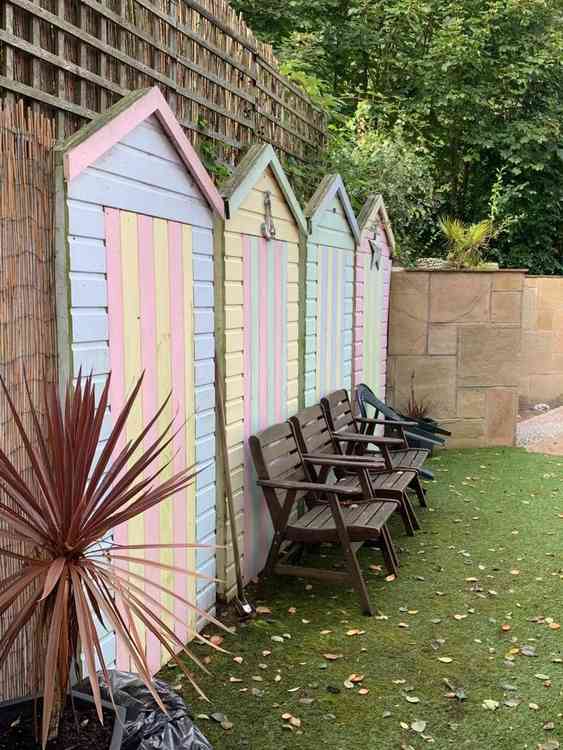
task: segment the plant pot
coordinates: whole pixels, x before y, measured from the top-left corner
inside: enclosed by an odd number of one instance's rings
[[[108,750],[121,750],[123,738],[124,725],[126,717],[126,711],[125,707],[117,705],[115,710],[111,703],[106,701],[102,701],[102,707],[115,716],[115,720]],[[33,711],[33,698],[26,698],[0,702],[0,722],[6,711],[14,715],[19,711],[25,711],[28,703],[31,714]],[[94,701],[92,696],[73,690],[72,693],[75,703],[78,704],[79,711],[79,703],[93,705]],[[93,746],[91,750],[99,750],[99,748]],[[96,716],[96,721],[99,721]]]

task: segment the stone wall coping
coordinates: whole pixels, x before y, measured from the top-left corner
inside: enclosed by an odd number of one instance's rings
[[[395,266],[391,269],[393,273],[399,272],[416,273],[431,273],[454,274],[464,273],[485,275],[488,274],[511,273],[516,274],[525,274],[531,277],[528,273],[528,269],[524,268],[518,269],[513,268],[489,270],[467,269],[442,269],[438,268],[434,269],[414,268],[408,268]],[[538,276],[534,278],[563,278],[563,276]]]

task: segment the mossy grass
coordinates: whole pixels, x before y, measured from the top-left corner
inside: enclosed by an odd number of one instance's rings
[[[224,713],[232,727],[202,718],[197,720],[216,748],[264,750],[323,747],[333,750],[452,748],[471,750],[514,750],[538,748],[549,740],[563,741],[563,635],[556,627],[563,617],[563,457],[529,454],[519,449],[444,451],[431,462],[438,481],[428,485],[430,510],[418,513],[424,529],[413,538],[405,537],[399,522],[392,529],[403,560],[399,578],[391,582],[369,566],[383,563],[378,550],[364,549],[360,555],[372,598],[384,619],[363,617],[354,593],[304,581],[277,578],[265,586],[258,604],[272,611],[237,629],[236,635],[223,642],[232,655],[210,654],[212,675],[199,680],[213,704],[196,701],[187,685],[184,694],[197,714]],[[352,673],[364,675],[362,682],[348,689],[344,683]],[[289,731],[283,713],[299,718],[301,726]],[[337,564],[340,558],[323,549],[326,565]],[[422,733],[410,728],[416,720],[427,722]],[[525,657],[520,649],[527,645],[538,655]],[[499,702],[493,710],[484,707],[483,701]],[[178,679],[172,671],[162,672],[167,679]],[[359,635],[346,635],[355,628],[366,632]],[[324,654],[343,655],[334,661]],[[458,697],[447,696],[461,687]]]

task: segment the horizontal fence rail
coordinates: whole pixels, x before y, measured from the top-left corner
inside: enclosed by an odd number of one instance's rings
[[[271,47],[258,41],[241,18],[224,0],[4,0],[0,28],[0,95],[4,98],[23,98],[33,102],[35,108],[55,116],[57,138],[76,132],[83,122],[102,112],[131,90],[158,85],[195,146],[201,149],[213,142],[211,154],[217,161],[235,165],[241,151],[258,140],[271,143],[282,154],[305,162],[313,159],[326,140],[326,115],[312,103],[304,91],[280,74]]]

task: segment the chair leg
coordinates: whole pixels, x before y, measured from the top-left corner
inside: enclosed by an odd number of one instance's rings
[[[371,617],[374,613],[360,566],[355,552],[351,545],[350,537],[340,514],[335,517],[336,525],[348,572],[350,576],[352,583],[358,594],[363,612]]]
[[[403,495],[401,502],[399,506],[399,509],[407,535],[411,537],[415,535],[415,529],[412,521],[411,514],[410,503],[407,496]]]
[[[426,492],[423,487],[420,478],[418,474],[417,474],[411,483],[412,487],[414,490],[419,500],[420,506],[426,508],[427,506],[426,496]]]
[[[407,492],[403,494],[405,505],[409,514],[410,519],[412,526],[414,530],[420,530],[421,527]]]
[[[275,532],[270,548],[264,568],[262,572],[262,577],[266,578],[271,576],[275,573],[275,568],[279,555],[280,548],[283,541],[283,538],[281,534]]]
[[[359,597],[361,606],[364,614],[371,616],[375,613],[370,602],[369,596],[363,575],[355,551],[352,549],[348,539],[348,543],[342,545],[347,566],[353,585]]]
[[[391,574],[398,575],[400,563],[389,531],[386,525],[381,530],[381,550],[389,573]]]

